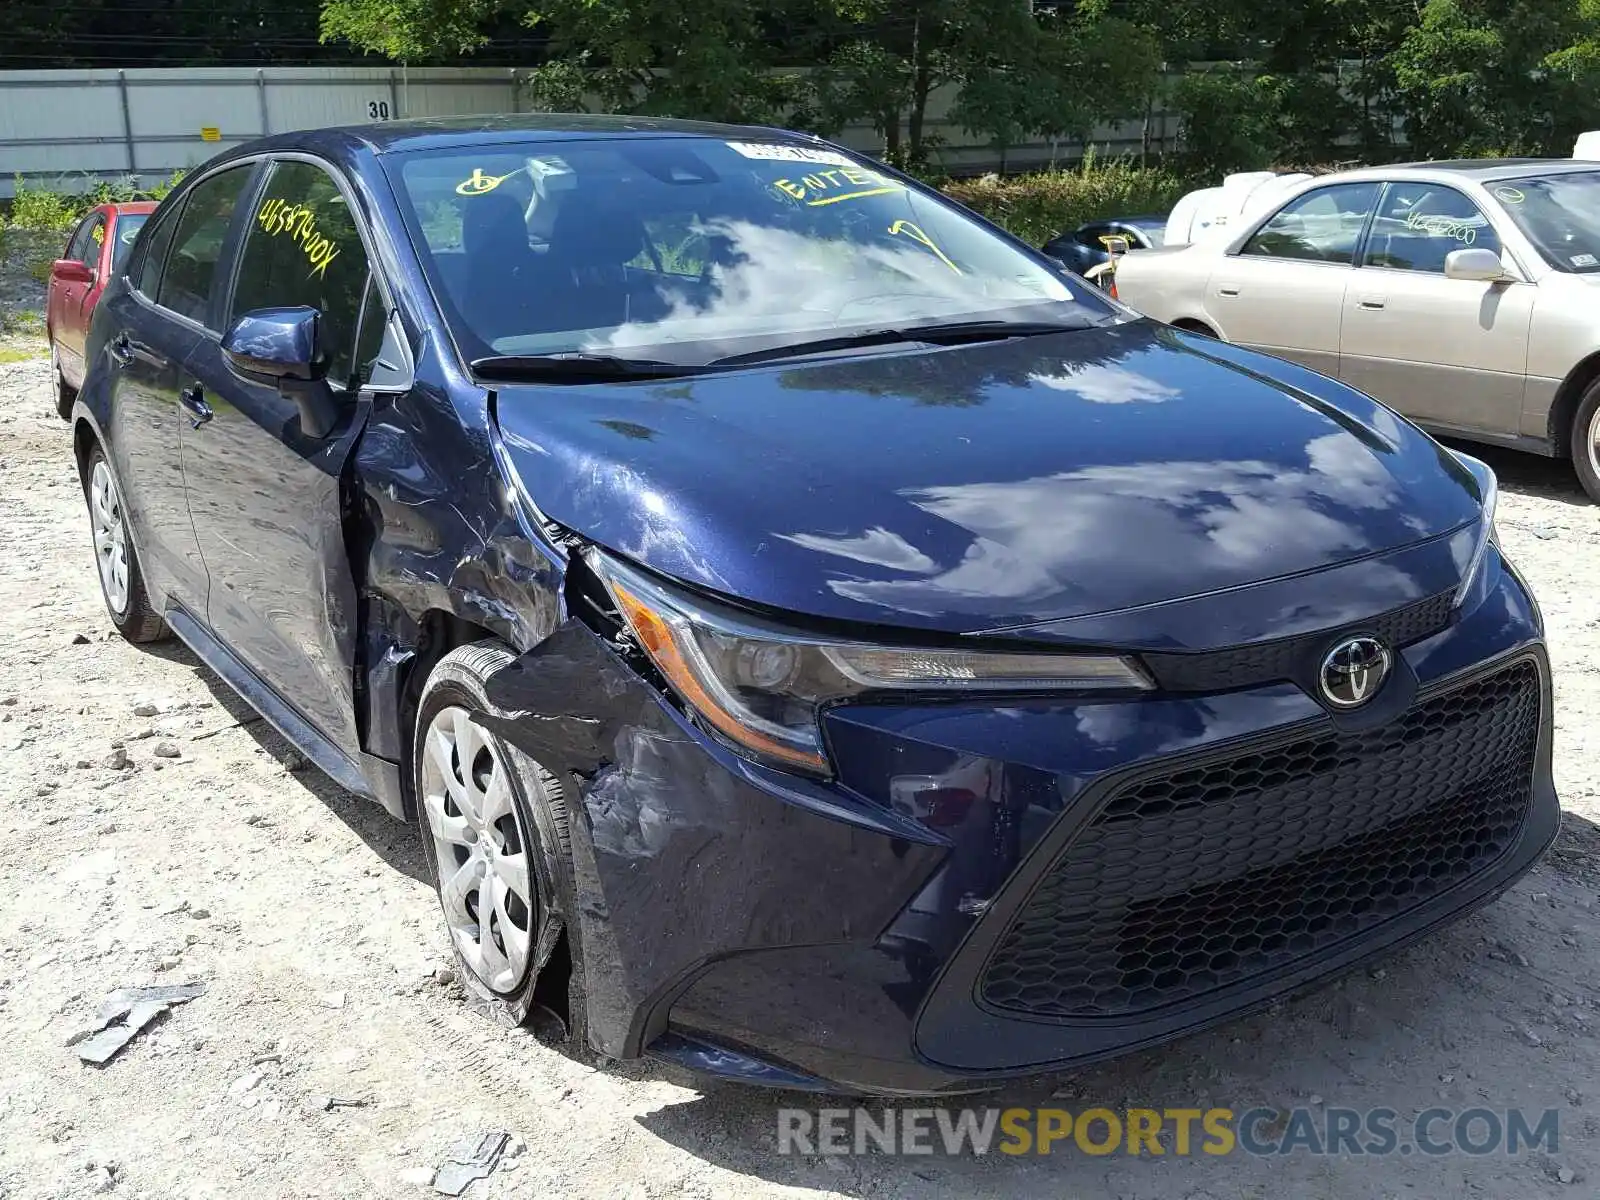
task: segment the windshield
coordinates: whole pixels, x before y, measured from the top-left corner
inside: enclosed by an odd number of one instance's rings
[[[1600,172],[1574,172],[1507,180],[1489,184],[1488,189],[1512,220],[1554,268],[1561,271],[1580,273],[1600,271]]]
[[[413,241],[462,352],[469,359],[602,352],[699,365],[735,352],[806,341],[837,332],[974,319],[1080,324],[1113,318],[1112,309],[1070,286],[1061,275],[947,204],[840,152],[785,144],[673,137],[530,143],[404,153],[386,165],[398,187]]]
[[[1166,244],[1164,238],[1166,218],[1136,221],[1132,223],[1144,237],[1150,248],[1161,248]]]
[[[115,224],[116,234],[116,242],[113,248],[112,270],[114,274],[120,272],[132,248],[140,230],[149,218],[149,214],[134,214],[122,213],[117,216]]]

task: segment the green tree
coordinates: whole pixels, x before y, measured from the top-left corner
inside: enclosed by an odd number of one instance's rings
[[[1118,18],[1082,9],[1068,18],[1049,19],[1019,31],[1013,39],[958,46],[960,91],[950,116],[970,133],[985,135],[1000,153],[1002,170],[1007,149],[1030,137],[1087,139],[1095,125],[1143,111],[1160,73],[1159,46],[1150,32]]]
[[[339,40],[399,62],[414,62],[466,54],[486,44],[485,23],[505,8],[509,0],[324,0],[320,28],[323,41]]]
[[[546,106],[576,106],[697,118],[748,121],[769,121],[777,114],[787,90],[785,78],[771,76],[757,7],[742,0],[535,0],[523,10],[522,21],[549,37],[549,59],[531,75],[534,99]]]
[[[1593,69],[1597,22],[1594,0],[1427,0],[1417,21],[1405,33],[1391,60],[1412,153],[1431,156],[1492,153],[1568,154],[1576,131],[1593,127],[1600,116]]]

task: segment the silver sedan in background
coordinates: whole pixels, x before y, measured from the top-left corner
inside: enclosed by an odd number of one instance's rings
[[[1191,245],[1146,251],[1119,259],[1116,282],[1120,299],[1151,317],[1297,361],[1367,392],[1435,433],[1571,459],[1587,493],[1600,503],[1600,163],[1570,160],[1484,159],[1360,169],[1309,179],[1230,233]]]

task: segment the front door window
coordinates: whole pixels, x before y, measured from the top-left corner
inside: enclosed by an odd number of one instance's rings
[[[368,259],[352,213],[342,192],[328,172],[310,162],[290,161],[276,164],[248,225],[229,321],[257,309],[306,306],[319,312],[318,337],[328,363],[328,380],[344,388],[360,377],[356,348],[358,325],[369,276]]]
[[[1502,243],[1481,210],[1461,192],[1444,184],[1420,183],[1390,183],[1375,218],[1362,265],[1443,275],[1445,258],[1452,251],[1465,248],[1486,249],[1499,255]]]

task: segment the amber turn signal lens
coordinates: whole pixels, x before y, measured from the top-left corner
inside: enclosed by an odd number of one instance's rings
[[[705,687],[685,657],[685,649],[673,624],[650,608],[621,582],[613,582],[612,589],[626,620],[650,658],[684,700],[726,736],[753,751],[815,772],[827,770],[826,760],[820,755],[802,750],[766,735],[742,721]],[[693,636],[684,629],[683,638]],[[697,653],[689,646],[689,654]]]

